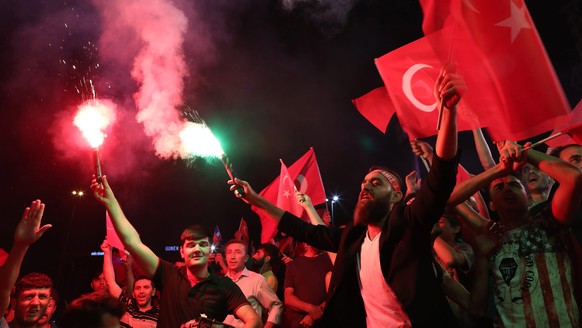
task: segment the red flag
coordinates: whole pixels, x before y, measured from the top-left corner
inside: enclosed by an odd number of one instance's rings
[[[551,134],[552,135],[560,132],[564,134],[554,139],[552,139],[546,142],[547,145],[553,148],[570,144],[578,144],[582,145],[582,101],[580,101],[572,111],[567,116],[564,123],[558,125]]]
[[[395,110],[385,87],[381,87],[375,89],[360,97],[352,100],[352,102],[360,113],[371,123],[383,133],[385,133],[390,120],[395,112]]]
[[[288,170],[286,166],[282,160],[280,160],[281,164],[281,168],[279,188],[276,205],[280,208],[289,212],[297,216],[301,216],[303,209],[298,203],[295,197],[295,190],[297,190],[294,182],[291,178],[289,174]]]
[[[441,62],[450,61],[459,63],[459,73],[464,76],[469,89],[463,97],[488,129],[490,135],[496,140],[522,140],[552,129],[555,125],[556,118],[569,112],[569,106],[536,29],[523,0],[476,1],[458,0],[445,1],[435,0],[420,0],[424,13],[423,28]]]
[[[116,232],[111,221],[111,219],[108,212],[106,210],[106,239],[110,246],[118,249],[120,256],[122,259],[126,259],[127,255],[126,255],[124,246],[121,241]]]
[[[458,167],[458,171],[456,177],[456,183],[458,184],[465,180],[466,180],[472,177],[472,176],[463,166],[459,164]]]
[[[9,255],[4,249],[0,248],[0,267],[3,266]]]
[[[250,241],[248,226],[244,218],[241,218],[241,221],[240,221],[238,230],[235,233],[235,238],[238,239],[243,240],[248,247],[249,245],[249,239]]]
[[[325,192],[323,184],[313,148],[310,148],[308,152],[306,153],[292,165],[288,169],[288,173],[300,192],[309,195],[312,201],[313,205],[318,205],[326,202]],[[261,234],[261,243],[266,243],[270,242],[277,232],[276,227],[276,221],[266,216],[260,215],[262,229]],[[276,205],[279,197],[279,182],[282,177],[277,177],[273,182],[260,192],[260,195],[272,203]]]
[[[436,127],[438,118],[437,104],[433,92],[434,84],[442,65],[436,56],[426,38],[421,38],[389,53],[376,60],[376,65],[388,91],[388,94],[394,105],[399,121],[411,140],[431,136],[437,133]],[[458,130],[469,130],[479,127],[475,115],[468,110],[465,99],[458,105]]]
[[[219,244],[222,238],[221,232],[220,231],[218,225],[215,225],[213,233],[213,240],[212,242],[214,246],[220,245]]]

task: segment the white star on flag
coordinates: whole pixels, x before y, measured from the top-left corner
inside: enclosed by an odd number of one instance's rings
[[[532,27],[530,23],[526,17],[526,9],[525,4],[522,3],[521,9],[517,7],[512,0],[509,0],[511,8],[511,16],[504,20],[495,24],[496,26],[509,27],[511,30],[511,43],[513,43],[519,33],[522,29],[531,29]]]
[[[284,190],[283,195],[284,197],[289,198],[291,196],[289,190]]]

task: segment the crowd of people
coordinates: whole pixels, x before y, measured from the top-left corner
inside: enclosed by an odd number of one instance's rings
[[[284,256],[277,243],[260,245],[252,251],[247,239],[233,238],[225,244],[223,253],[212,253],[213,231],[197,224],[186,227],[180,237],[180,252],[183,262],[171,263],[161,258],[142,242],[138,233],[124,213],[106,177],[93,179],[91,187],[96,199],[106,208],[116,232],[128,253],[120,252],[126,264],[126,278],[120,283],[112,259],[115,251],[107,241],[103,241],[103,270],[90,282],[94,292],[82,296],[68,304],[57,325],[62,327],[335,327],[579,327],[582,274],[582,211],[582,146],[574,144],[558,148],[547,154],[510,141],[498,142],[499,160],[494,161],[479,130],[474,133],[483,173],[461,177],[457,141],[456,105],[461,100],[464,84],[461,77],[444,69],[435,83],[435,97],[442,106],[442,121],[434,147],[423,141],[412,141],[412,151],[430,164],[429,174],[420,182],[413,171],[403,181],[396,172],[386,167],[374,166],[363,177],[352,221],[344,226],[334,226],[319,216],[308,195],[296,191],[296,200],[309,216],[309,223],[278,207],[256,193],[249,182],[236,178],[228,182],[236,197],[251,205],[254,210],[278,222],[278,230],[297,244],[294,258]],[[14,244],[5,263],[0,269],[0,309],[5,315],[0,322],[0,327],[57,327],[52,317],[58,302],[57,286],[43,273],[30,273],[18,279],[21,264],[27,251],[51,226],[41,224],[45,204],[37,200],[26,208],[14,234]],[[132,261],[140,268],[139,275],[134,276]]]

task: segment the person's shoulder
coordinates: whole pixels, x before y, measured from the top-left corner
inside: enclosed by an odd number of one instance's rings
[[[248,275],[246,276],[252,279],[265,279],[265,278],[264,274],[257,273],[253,271],[249,270],[247,270],[246,274]]]

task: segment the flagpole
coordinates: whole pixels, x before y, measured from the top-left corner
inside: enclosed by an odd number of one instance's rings
[[[427,159],[423,157],[421,157],[421,158],[426,170],[428,171],[426,172],[430,172],[430,164],[429,164]]]
[[[451,40],[447,62],[445,66],[447,66],[451,63],[454,46],[454,37],[456,33],[457,25],[457,24],[456,20],[453,26],[453,31],[452,35]],[[442,97],[441,96],[441,101],[439,105],[439,114],[437,122],[437,130],[440,130],[442,118],[443,114],[444,104]]]
[[[556,133],[545,138],[539,141],[534,143],[529,146],[523,148],[523,151],[528,150],[535,147],[540,145],[548,141],[556,138],[565,134],[567,134],[568,131],[563,131]]]

